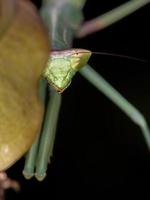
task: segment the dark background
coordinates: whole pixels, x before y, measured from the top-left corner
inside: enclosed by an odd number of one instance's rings
[[[39,183],[35,179],[28,181],[22,177],[23,159],[14,165],[8,172],[11,177],[17,179],[21,184],[21,192],[17,195],[10,190],[7,194],[7,199],[14,198],[19,200],[32,198],[39,199],[52,199],[82,197],[92,197],[94,200],[96,196],[100,199],[104,199],[109,196],[122,198],[130,196],[134,197],[141,196],[143,200],[146,195],[150,196],[150,154],[146,146],[140,129],[134,124],[112,103],[102,94],[99,92],[80,75],[77,75],[74,79],[70,88],[64,92],[62,105],[54,150],[54,156],[52,160],[52,164],[49,166],[47,178],[43,182]],[[74,41],[74,46],[89,49],[93,51],[102,51],[128,55],[149,60],[150,44],[149,36],[150,32],[148,28],[150,5],[148,5],[121,21],[102,31],[82,39]],[[118,58],[99,56],[93,56],[90,60],[90,64],[131,102],[140,109],[150,123],[150,82],[149,63],[145,64],[140,62]],[[86,20],[93,18],[119,5],[126,1],[120,0],[102,0],[100,1],[88,0],[84,10]],[[40,7],[40,1],[34,1],[38,8]]]

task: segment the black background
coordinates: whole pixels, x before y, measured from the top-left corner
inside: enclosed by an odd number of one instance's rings
[[[22,177],[23,159],[16,163],[8,172],[11,177],[17,179],[21,184],[21,191],[18,195],[11,191],[7,193],[6,199],[29,199],[34,197],[36,199],[52,199],[82,197],[92,197],[94,200],[96,196],[100,199],[104,199],[109,196],[116,197],[132,196],[134,197],[141,196],[144,200],[146,195],[150,196],[150,187],[149,183],[150,177],[150,155],[144,141],[143,137],[139,128],[134,124],[112,103],[102,94],[99,92],[80,75],[74,78],[71,87],[64,92],[62,105],[54,150],[54,156],[52,160],[52,164],[49,166],[47,178],[43,182],[39,183],[35,179],[28,181]],[[149,60],[150,44],[149,36],[150,32],[148,29],[150,5],[148,5],[128,17],[106,29],[89,36],[84,39],[79,39],[74,41],[74,47],[79,47],[89,49],[93,51],[102,51],[128,55]],[[93,56],[90,60],[91,65],[129,100],[140,109],[150,123],[150,81],[149,64],[142,63],[119,58],[106,57],[102,56]],[[88,0],[84,10],[86,20],[93,18],[119,5],[126,1],[120,0],[102,0],[100,1]],[[38,8],[40,7],[40,1],[34,1]]]

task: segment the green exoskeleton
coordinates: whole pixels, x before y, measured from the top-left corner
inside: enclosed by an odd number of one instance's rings
[[[63,92],[69,85],[70,84],[73,77],[76,73],[78,71],[87,64],[88,61],[92,53],[91,51],[83,49],[69,49],[71,50],[53,51],[52,52],[46,67],[43,73],[43,77],[47,79],[48,83],[54,87],[58,92]]]

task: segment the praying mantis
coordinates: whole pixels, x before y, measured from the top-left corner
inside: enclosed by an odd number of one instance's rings
[[[72,79],[76,72],[80,71],[80,73],[96,87],[102,92],[126,114],[133,122],[139,126],[142,131],[144,136],[147,143],[148,148],[150,148],[150,135],[149,128],[145,119],[143,115],[115,89],[102,77],[93,70],[87,63],[92,53],[91,51],[83,49],[75,49],[63,50],[68,49],[71,45],[72,41],[75,31],[79,25],[82,18],[81,10],[85,1],[72,1],[72,3],[66,0],[61,2],[50,0],[52,1],[44,1],[45,3],[41,11],[43,18],[50,29],[51,30],[52,44],[53,49],[58,49],[51,52],[51,56],[46,68],[43,73],[43,76],[56,91],[58,92],[55,92],[51,87],[50,92],[50,97],[48,102],[47,111],[44,124],[43,129],[41,136],[37,138],[31,149],[27,155],[27,157],[23,173],[26,178],[29,179],[34,176],[39,180],[43,180],[46,176],[46,172],[48,164],[52,155],[58,115],[61,103],[61,94],[56,93],[61,91],[61,93],[69,86]],[[61,20],[65,22],[66,19],[70,19],[70,22],[66,23],[66,27],[56,27],[61,16]],[[78,19],[71,18],[66,8],[66,4],[70,8],[70,12],[78,14]],[[146,2],[141,4],[141,1],[133,1],[137,3],[137,7],[147,4],[147,0]],[[79,32],[79,35],[83,35],[86,28],[89,29],[89,26],[85,26],[85,30]],[[132,6],[128,4],[122,7],[123,9]],[[71,19],[74,24],[74,27],[71,26]],[[110,24],[109,18],[107,21],[108,25]],[[121,12],[125,15],[128,14],[125,12]],[[88,29],[88,33],[93,31]],[[61,15],[60,13],[64,13]]]
[[[61,92],[67,88],[76,72],[80,71],[81,74],[101,91],[122,109],[142,130],[149,148],[150,144],[149,129],[143,115],[123,97],[87,64],[87,62],[91,55],[91,53],[89,50],[81,49],[71,49],[72,45],[72,41],[81,23],[83,17],[82,14],[82,9],[85,1],[81,1],[73,0],[74,1],[65,0],[61,1],[57,0],[45,0],[42,7],[41,14],[49,30],[49,36],[52,40],[52,49],[56,49],[51,52],[51,56],[46,67],[41,76],[45,79],[50,83],[50,98],[48,94],[47,96],[46,87],[47,83],[42,78],[40,86],[41,95],[43,103],[48,100],[47,107],[46,105],[45,115],[42,128],[41,133],[37,138],[26,157],[25,165],[23,173],[25,177],[29,179],[34,176],[39,180],[43,180],[45,177],[48,164],[52,155],[55,137],[57,123],[61,102],[62,94],[57,93],[53,88],[54,87],[57,91]],[[136,10],[142,6],[146,5],[148,1],[136,1]],[[127,5],[121,8],[126,10],[130,7]],[[77,33],[79,36],[83,35],[85,31]],[[130,14],[135,9],[132,8],[129,13],[123,13],[126,14]],[[110,19],[107,18],[107,25],[111,24],[110,23]],[[60,19],[65,26],[59,23]],[[62,62],[64,67],[62,70]],[[69,68],[69,77],[68,75],[68,70]],[[72,16],[73,13],[76,17]],[[66,19],[70,19],[67,22]],[[63,50],[68,49],[70,50]]]

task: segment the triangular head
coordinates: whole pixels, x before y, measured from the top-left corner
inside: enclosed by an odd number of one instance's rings
[[[43,74],[44,78],[46,78],[50,85],[52,85],[56,90],[57,91],[61,93],[62,92],[70,85],[72,79],[76,72],[86,65],[92,53],[91,51],[83,49],[70,49],[68,50],[62,50],[52,51],[47,66],[44,71]]]

